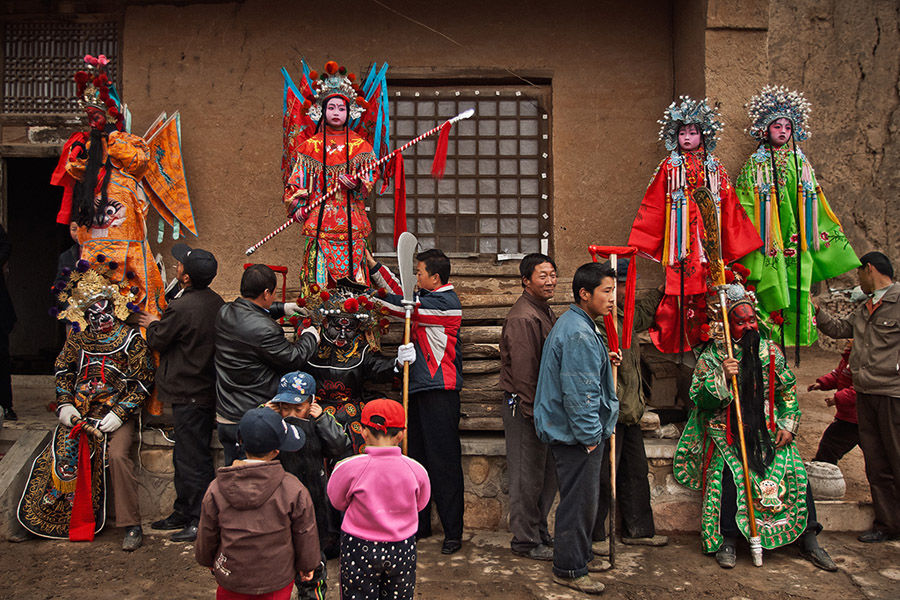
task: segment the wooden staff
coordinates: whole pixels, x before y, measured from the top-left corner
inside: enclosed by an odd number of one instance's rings
[[[617,423],[614,423],[612,433],[609,439],[610,483],[609,518],[609,556],[610,568],[615,568],[615,542],[617,493],[616,486],[616,429]],[[618,337],[617,292],[618,276],[614,277],[612,317],[614,333]],[[617,365],[612,364],[613,391],[617,391]],[[613,270],[617,270],[617,254],[613,253],[610,257],[610,264]],[[621,353],[621,343],[619,352]]]
[[[71,423],[73,427],[80,423],[83,430],[93,437],[98,440],[102,440],[104,438],[105,434],[96,428],[92,425],[84,418],[77,417],[72,419]]]
[[[411,315],[415,305],[414,289],[416,283],[414,274],[415,264],[415,255],[418,244],[417,238],[411,233],[407,231],[400,235],[397,242],[397,253],[399,273],[403,295],[402,304],[405,310],[404,339],[404,345],[409,344],[411,336]],[[402,399],[404,412],[405,426],[407,426],[409,399],[409,362],[403,362],[403,376]],[[408,435],[405,435],[402,442],[402,451],[405,456],[408,451]]]

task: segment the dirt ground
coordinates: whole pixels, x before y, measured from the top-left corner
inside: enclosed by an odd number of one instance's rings
[[[605,599],[758,599],[775,600],[802,599],[896,599],[900,593],[900,541],[874,545],[860,544],[852,534],[823,533],[820,539],[841,568],[837,573],[824,573],[798,557],[796,549],[789,547],[766,553],[762,569],[751,566],[747,548],[739,548],[738,567],[725,573],[712,558],[700,554],[698,535],[676,535],[666,548],[618,546],[616,569],[596,576],[607,584]],[[161,535],[145,535],[145,545],[130,555],[119,550],[123,530],[111,529],[103,532],[92,544],[36,540],[15,544],[0,541],[0,599],[88,599],[93,600],[169,598],[190,599],[213,599],[216,586],[210,572],[194,563],[192,545],[174,544]],[[427,599],[567,600],[584,597],[552,582],[549,564],[513,556],[508,549],[508,534],[479,532],[465,540],[462,552],[449,558],[440,554],[440,537],[420,541],[416,598]],[[330,562],[328,600],[337,600],[338,564]]]

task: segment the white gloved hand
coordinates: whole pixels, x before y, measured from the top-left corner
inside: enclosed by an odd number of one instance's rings
[[[300,312],[300,308],[298,304],[294,302],[288,302],[284,304],[284,311],[286,316],[291,316],[295,314]]]
[[[73,406],[69,404],[66,404],[59,407],[58,418],[61,424],[68,427],[72,427],[73,425],[72,420],[81,416],[78,410]]]
[[[416,356],[415,348],[413,343],[398,346],[397,359],[398,364],[408,363],[411,364],[415,362]]]
[[[100,422],[98,429],[104,433],[112,433],[122,426],[123,422],[115,413],[109,412]]]
[[[300,334],[302,336],[303,334],[310,333],[315,336],[316,342],[319,343],[320,339],[319,332],[313,325],[302,330]]]

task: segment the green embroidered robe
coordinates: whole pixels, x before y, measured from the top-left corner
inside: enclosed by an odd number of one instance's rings
[[[687,424],[676,449],[673,468],[676,480],[690,489],[702,492],[701,540],[704,552],[715,552],[723,542],[720,526],[723,468],[730,469],[737,492],[737,525],[742,534],[749,539],[750,532],[740,448],[737,435],[729,445],[726,438],[726,414],[733,400],[730,383],[725,379],[722,363],[727,356],[724,344],[717,342],[708,346],[701,355],[694,372],[690,393],[694,405]],[[775,458],[762,477],[751,471],[753,505],[762,546],[768,550],[793,542],[805,529],[807,522],[806,490],[807,476],[795,443],[791,443],[775,451]],[[784,429],[796,435],[801,414],[796,397],[795,379],[777,345],[766,339],[761,339],[759,352],[763,370],[764,389],[768,392],[770,383],[769,372],[770,355],[775,361],[774,401],[776,430]],[[769,402],[764,403],[765,423],[769,423]],[[741,347],[734,348],[735,358],[741,359]],[[774,443],[776,431],[768,431]]]

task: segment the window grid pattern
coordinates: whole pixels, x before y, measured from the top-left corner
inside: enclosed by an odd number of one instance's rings
[[[549,127],[546,107],[549,89],[528,94],[514,89],[440,89],[393,88],[390,96],[391,136],[395,147],[471,107],[476,111],[473,117],[455,124],[450,134],[445,175],[441,181],[433,179],[430,172],[438,134],[420,142],[405,154],[407,197],[407,228],[417,236],[423,248],[436,247],[453,254],[486,255],[526,253],[541,251],[541,240],[549,237],[549,184],[548,169]],[[376,252],[389,253],[393,251],[393,192],[391,188],[375,200],[373,220]]]
[[[86,54],[97,55],[104,54],[112,61],[107,70],[111,81],[117,82],[118,24],[114,22],[11,22],[4,25],[3,91],[2,113],[7,114],[47,114],[80,112],[76,96],[76,87],[73,78],[75,72],[85,67],[83,58]]]

